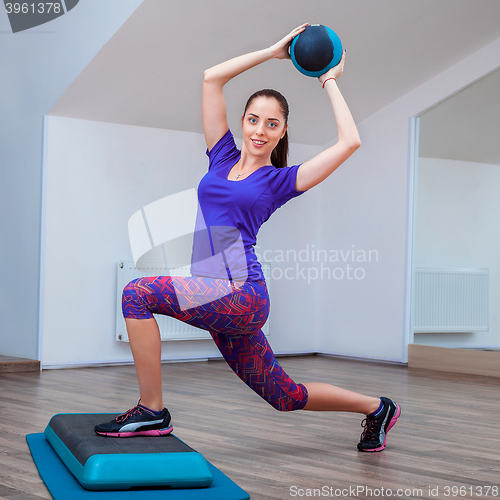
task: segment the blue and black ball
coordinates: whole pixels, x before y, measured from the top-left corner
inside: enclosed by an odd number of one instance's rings
[[[307,76],[314,77],[318,77],[337,65],[340,61],[342,57],[342,44],[340,39],[336,33],[328,27],[323,25],[318,24],[308,26],[298,35],[293,40],[290,49],[290,56],[295,67],[302,73]]]

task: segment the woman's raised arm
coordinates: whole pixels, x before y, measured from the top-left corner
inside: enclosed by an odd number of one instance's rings
[[[319,80],[326,90],[332,106],[337,125],[338,137],[338,142],[333,146],[329,148],[310,160],[304,163],[298,168],[295,188],[300,191],[305,191],[318,184],[324,180],[355,152],[361,145],[359,134],[353,118],[347,105],[337,85],[336,79],[342,74],[345,60],[345,51],[339,64],[320,77]]]
[[[204,74],[202,102],[202,114],[204,133],[209,151],[228,130],[226,106],[223,91],[223,86],[233,78],[247,70],[273,58],[284,59],[289,57],[288,49],[292,39],[305,29],[307,23],[295,29],[275,44],[268,48],[236,57],[206,70]]]

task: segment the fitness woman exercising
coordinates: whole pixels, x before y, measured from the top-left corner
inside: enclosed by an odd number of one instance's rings
[[[140,404],[110,422],[95,426],[95,431],[102,435],[120,437],[167,434],[172,431],[169,411],[164,407],[162,394],[160,333],[152,313],[168,315],[208,331],[229,365],[244,382],[277,410],[347,411],[365,415],[363,432],[357,448],[361,451],[379,451],[385,448],[387,432],[396,422],[400,414],[400,407],[390,399],[366,396],[323,383],[296,384],[279,365],[261,329],[269,315],[269,299],[263,274],[254,252],[258,229],[277,208],[320,183],[331,174],[361,146],[355,123],[337,85],[344,68],[345,51],[339,64],[320,77],[319,81],[330,100],[338,128],[338,143],[303,164],[287,167],[288,141],[287,131],[288,106],[284,97],[276,91],[266,90],[255,93],[247,102],[242,119],[243,142],[241,152],[237,149],[228,126],[223,88],[234,77],[270,59],[289,59],[289,47],[293,38],[304,30],[306,24],[297,28],[269,48],[237,57],[206,70],[204,75],[202,114],[210,168],[198,186],[198,198],[207,230],[195,232],[191,277],[159,277],[134,279],[123,290],[123,309],[140,388]],[[241,252],[237,251],[239,241]]]

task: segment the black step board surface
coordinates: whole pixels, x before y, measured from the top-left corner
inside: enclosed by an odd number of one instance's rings
[[[112,420],[118,414],[57,414],[50,420],[49,426],[75,457],[83,466],[91,456],[99,454],[123,454],[195,452],[196,451],[174,436],[170,435],[150,437],[140,436],[128,438],[116,438],[97,435],[94,431],[94,425]]]

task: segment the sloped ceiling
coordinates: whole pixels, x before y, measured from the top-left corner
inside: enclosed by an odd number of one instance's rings
[[[500,69],[484,78],[444,101],[424,114],[420,118],[420,139],[419,156],[500,165]]]
[[[202,132],[201,115],[201,83],[204,69],[237,55],[269,46],[303,22],[327,24],[338,33],[347,51],[345,70],[338,83],[357,123],[459,61],[500,37],[500,0],[263,0],[245,1],[241,0],[187,1],[145,0],[68,88],[48,114],[98,121],[197,132]],[[237,136],[239,129],[239,121],[246,98],[257,89],[271,87],[281,91],[288,98],[291,110],[290,133],[292,142],[322,146],[336,136],[333,115],[325,94],[316,79],[306,77],[297,72],[290,61],[272,60],[238,77],[227,85],[226,95],[230,125]]]

